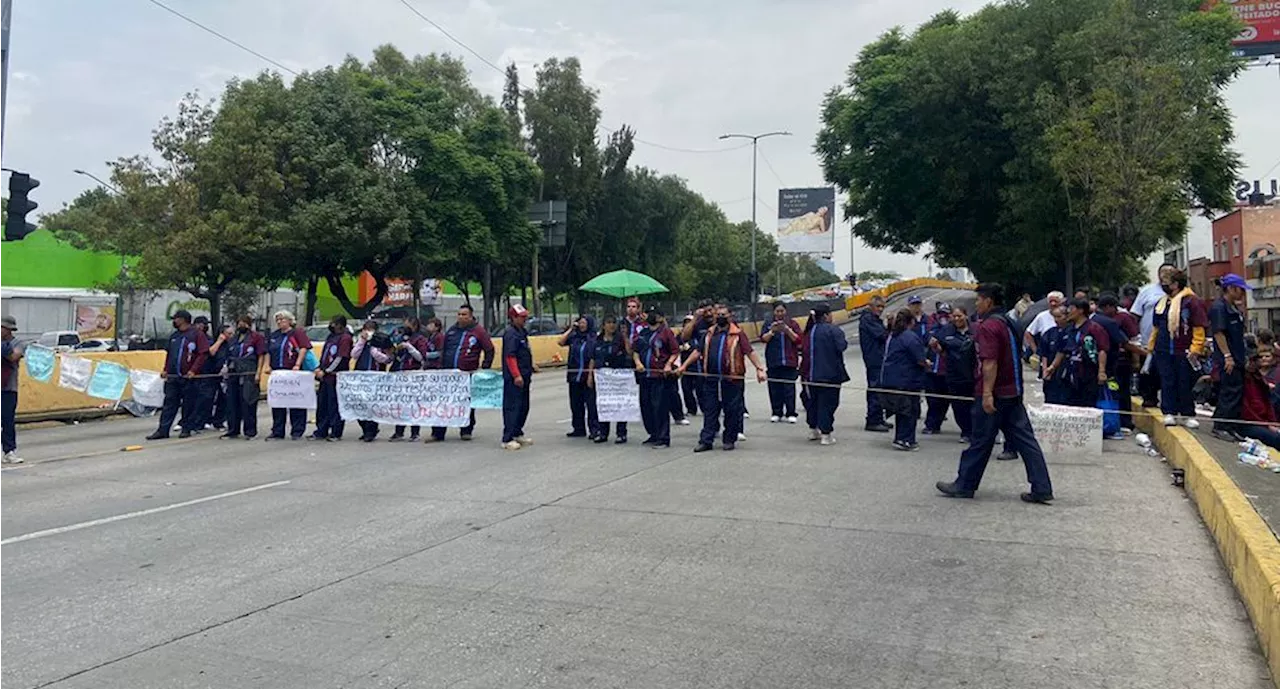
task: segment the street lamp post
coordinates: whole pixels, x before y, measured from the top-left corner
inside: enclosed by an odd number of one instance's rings
[[[117,287],[116,313],[114,319],[115,336],[117,349],[120,349],[122,332],[121,325],[124,310],[124,296],[122,291],[129,282],[125,253],[121,252],[120,261],[119,283]],[[122,192],[117,188],[93,174],[81,169],[74,169],[73,172],[78,175],[85,176],[93,180],[102,187],[112,192],[118,196],[123,196]]]
[[[774,131],[755,135],[732,133],[724,134],[718,137],[721,140],[737,138],[752,140],[752,211],[751,216],[753,228],[751,239],[751,272],[753,293],[751,297],[753,320],[755,312],[755,304],[759,288],[757,272],[757,239],[756,235],[758,231],[757,216],[757,153],[759,140],[773,136],[791,136],[791,132],[783,131]]]
[[[81,169],[75,169],[72,171],[76,174],[88,177],[96,182],[101,186],[113,192],[117,195],[123,195],[117,188],[93,174]]]

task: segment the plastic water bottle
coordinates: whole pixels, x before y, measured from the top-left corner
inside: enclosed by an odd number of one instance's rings
[[[1139,446],[1146,448],[1150,448],[1152,444],[1150,437],[1144,433],[1139,433],[1135,435],[1135,440]]]
[[[1238,454],[1238,459],[1243,463],[1254,466],[1258,466],[1263,459],[1247,452],[1242,452]]]

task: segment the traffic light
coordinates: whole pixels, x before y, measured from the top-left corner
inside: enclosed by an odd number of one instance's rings
[[[752,301],[756,300],[756,296],[759,292],[759,274],[756,272],[749,272],[747,276],[747,290]]]
[[[26,218],[29,213],[37,208],[38,204],[28,198],[29,192],[39,186],[40,182],[26,173],[16,172],[11,172],[8,186],[9,194],[4,227],[4,241],[15,241],[20,240],[38,228],[34,225],[27,222]]]

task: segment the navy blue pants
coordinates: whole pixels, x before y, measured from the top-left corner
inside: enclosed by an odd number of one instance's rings
[[[682,403],[679,378],[674,377],[665,378],[665,385],[667,397],[667,410],[672,420],[678,422],[682,422],[685,418],[684,408]]]
[[[780,417],[796,417],[796,387],[795,382],[800,374],[796,368],[780,366],[768,369],[768,389],[772,415]]]
[[[868,390],[866,394],[867,411],[866,420],[866,427],[879,426],[885,423],[885,413],[878,393]],[[868,388],[878,388],[882,371],[881,367],[870,368],[869,366],[866,370]]]
[[[1184,354],[1176,354],[1165,351],[1158,351],[1153,354],[1155,358],[1155,366],[1158,370],[1160,383],[1160,408],[1165,415],[1181,415],[1195,417],[1194,386],[1200,375],[1193,369]]]
[[[314,436],[318,438],[332,437],[339,440],[342,436],[345,428],[345,423],[340,414],[338,404],[337,383],[336,378],[330,381],[327,377],[320,382],[317,398],[317,424]]]
[[[1233,366],[1233,370],[1229,375],[1223,367],[1219,378],[1217,403],[1214,414],[1214,419],[1240,419],[1243,404],[1244,384],[1244,368],[1242,363],[1238,362]],[[1214,431],[1234,431],[1238,424],[1219,424],[1215,422]]]
[[[684,375],[680,380],[680,386],[682,393],[684,406],[687,414],[692,415],[697,414],[699,409],[698,404],[698,390],[703,379],[699,376]]]
[[[468,424],[460,429],[460,435],[465,438],[469,438],[473,433],[476,423],[476,418],[474,409],[470,411]],[[432,427],[432,436],[437,440],[442,440],[446,437],[447,427]],[[377,428],[375,423],[372,430],[376,436]]]
[[[930,396],[926,400],[927,410],[924,427],[936,432],[941,430],[942,424],[946,417],[946,412],[951,405],[949,400],[939,397]],[[938,395],[946,395],[951,393],[944,375],[929,373],[928,378],[928,386],[926,391]]]
[[[228,382],[226,413],[227,423],[227,434],[232,437],[244,436],[250,438],[257,436],[257,411],[260,395],[260,389],[253,376],[232,376]]]
[[[700,444],[713,445],[716,437],[721,429],[720,414],[724,415],[722,442],[727,445],[737,443],[738,435],[743,431],[744,397],[744,382],[717,378],[706,378],[703,384],[702,394],[699,403],[703,411],[703,423],[700,435]]]
[[[917,424],[921,416],[921,399],[917,391],[905,391],[894,394],[889,407],[893,409],[894,423],[894,438],[895,442],[913,445],[917,443]]]
[[[648,440],[654,443],[665,444],[670,443],[670,420],[666,379],[661,377],[644,377],[640,385],[640,400],[643,424],[648,434]]]
[[[806,409],[806,420],[809,427],[817,430],[823,434],[830,435],[834,429],[835,415],[840,403],[840,388],[833,384],[805,385]]]
[[[184,431],[193,431],[199,428],[195,424],[198,414],[196,410],[198,393],[196,387],[197,381],[174,375],[170,375],[164,382],[164,401],[159,420],[158,433],[168,436],[180,409],[182,414],[181,424]]]
[[[995,400],[995,413],[988,415],[982,407],[981,399],[975,399],[972,416],[973,433],[969,447],[962,452],[956,484],[961,491],[977,491],[995,445],[997,433],[1003,433],[1006,441],[1006,448],[1017,452],[1023,461],[1032,493],[1047,496],[1054,494],[1044,456],[1036,438],[1021,397]]]
[[[524,380],[524,386],[516,386],[513,379],[508,375],[504,375],[503,420],[504,425],[502,439],[502,443],[507,443],[517,438],[524,436],[524,427],[529,414],[531,376],[522,376]]]
[[[307,410],[302,408],[294,409],[272,408],[272,437],[281,438],[285,437],[286,421],[289,427],[290,436],[294,438],[300,438],[304,435],[308,415]]]
[[[0,395],[0,411],[2,411],[2,418],[0,418],[0,427],[2,427],[3,445],[3,452],[8,453],[16,450],[16,429],[15,425],[18,391],[3,391]]]
[[[963,398],[949,401],[962,438],[972,438],[972,413],[973,403],[971,398],[974,390],[974,383],[970,381],[949,381],[947,390],[948,394],[954,397]]]
[[[1231,424],[1231,429],[1242,436],[1255,439],[1276,450],[1280,450],[1280,433],[1275,428],[1263,426],[1240,424]]]
[[[586,384],[585,374],[582,381],[568,381],[569,403],[571,414],[571,429],[574,434],[595,436],[599,430],[595,390]]]

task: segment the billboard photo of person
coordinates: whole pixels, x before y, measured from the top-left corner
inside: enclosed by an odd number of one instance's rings
[[[779,189],[777,237],[780,252],[824,255],[830,255],[834,248],[835,195],[833,187],[802,189]]]

